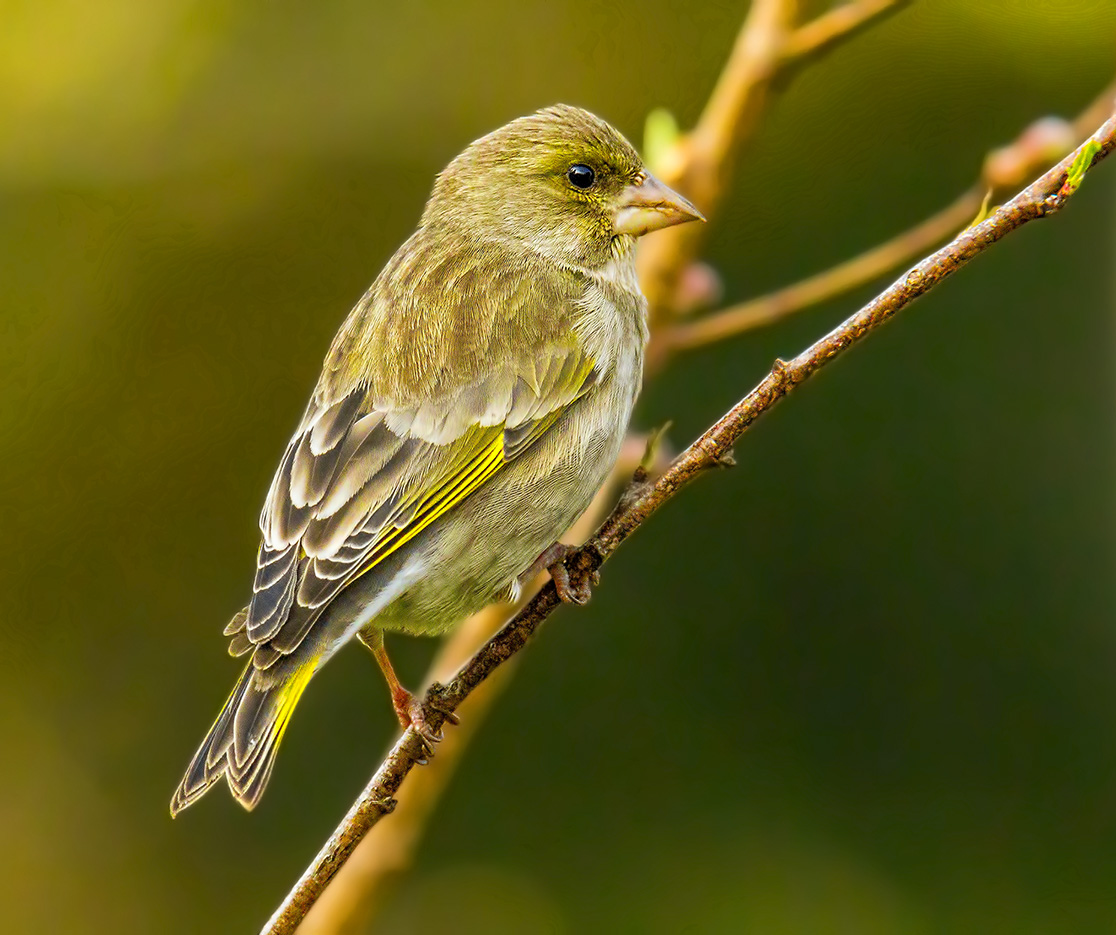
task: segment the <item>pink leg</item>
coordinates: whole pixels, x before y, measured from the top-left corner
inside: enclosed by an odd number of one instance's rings
[[[372,652],[386,680],[391,697],[393,708],[400,723],[404,730],[412,726],[423,741],[424,749],[428,756],[433,756],[433,745],[444,737],[441,731],[434,732],[426,722],[422,702],[401,684],[396,674],[385,649],[382,632],[375,630],[370,633],[361,632],[359,636],[361,640]],[[457,717],[450,712],[446,712],[446,719],[452,723],[458,723]]]

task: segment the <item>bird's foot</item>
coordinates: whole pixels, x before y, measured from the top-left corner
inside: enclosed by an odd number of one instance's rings
[[[420,764],[425,764],[428,758],[434,756],[434,745],[444,738],[441,730],[436,731],[428,724],[422,700],[401,686],[391,692],[394,710],[403,729],[413,728],[418,737],[422,755],[419,759]]]
[[[556,542],[540,555],[533,567],[545,567],[554,582],[556,591],[560,599],[565,603],[585,604],[590,599],[593,587],[599,583],[600,577],[598,571],[577,569],[572,576],[566,561],[571,555],[579,551],[578,547],[570,546]]]
[[[427,720],[426,708],[421,699],[400,685],[392,693],[393,708],[403,729],[413,728],[418,737],[422,755],[418,762],[424,765],[434,754],[434,746],[445,738],[441,729],[434,730]],[[430,704],[431,708],[442,714],[444,720],[455,725],[460,723],[459,719],[453,711],[443,707],[435,700]]]

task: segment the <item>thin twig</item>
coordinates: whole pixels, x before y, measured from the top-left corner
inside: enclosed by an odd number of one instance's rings
[[[854,0],[808,24],[795,28],[796,0],[755,0],[719,79],[693,131],[681,137],[653,169],[665,182],[687,196],[712,219],[730,186],[740,151],[754,134],[770,100],[773,86],[813,59],[876,20],[903,7],[910,0]],[[709,225],[682,225],[662,232],[641,246],[638,261],[641,286],[648,299],[651,327],[675,316],[675,299],[683,272],[697,258]]]
[[[596,535],[567,561],[572,574],[588,574],[598,569],[640,525],[692,480],[729,456],[735,443],[758,418],[795,387],[1004,236],[1027,223],[1057,212],[1073,193],[1083,173],[1116,149],[1116,117],[1109,118],[1082,147],[980,223],[963,231],[952,242],[917,265],[866,306],[789,362],[777,361],[765,379],[690,446],[655,483],[643,483],[627,493]],[[264,929],[265,935],[283,935],[292,931],[369,828],[394,807],[394,796],[421,755],[420,740],[413,729],[407,729],[342,822]],[[424,699],[427,721],[434,730],[486,679],[520,650],[560,602],[550,582],[469,661],[448,685],[431,685]],[[1076,166],[1078,178],[1071,184],[1070,166]]]
[[[768,100],[768,91],[783,60],[782,49],[796,14],[795,0],[755,0],[695,128],[677,141],[653,169],[665,182],[686,195],[712,219],[729,181],[733,166],[725,164],[754,133]],[[674,316],[680,279],[687,266],[698,256],[705,232],[683,231],[679,225],[642,244],[637,259],[641,287],[648,300],[648,319],[651,330]]]
[[[654,367],[664,356],[710,344],[771,323],[869,282],[918,256],[947,238],[975,218],[982,203],[982,191],[974,186],[951,204],[923,222],[890,240],[832,268],[771,293],[741,303],[691,322],[663,326],[654,336],[647,355]]]
[[[1086,138],[1111,110],[1116,90],[1116,82],[1105,89],[1071,123],[1047,118],[1030,125],[1010,144],[987,154],[979,181],[941,211],[890,240],[836,266],[784,288],[686,323],[666,324],[653,334],[648,351],[648,370],[655,369],[674,353],[704,346],[765,325],[869,283],[921,255],[975,219],[985,200],[994,200],[1014,190]]]
[[[909,4],[912,0],[862,0],[839,6],[797,29],[788,37],[783,50],[783,57],[791,63],[800,63],[824,53],[874,23],[877,19],[894,11],[899,7]]]

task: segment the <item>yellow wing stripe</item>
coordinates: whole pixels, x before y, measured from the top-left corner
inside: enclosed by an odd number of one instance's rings
[[[503,426],[473,427],[481,436],[478,454],[467,454],[460,459],[461,465],[437,488],[431,491],[419,501],[411,520],[403,527],[389,532],[373,547],[360,571],[351,580],[355,579],[366,573],[404,545],[482,485],[514,456],[531,445],[548,430],[567,408],[563,406],[553,410],[537,421],[528,434],[517,443],[515,452],[507,454],[504,447],[505,441]],[[595,366],[593,360],[585,360],[571,376],[578,386],[583,384]]]
[[[429,496],[416,510],[415,515],[407,526],[392,532],[374,549],[373,554],[377,559],[386,555],[398,548],[478,487],[502,465],[502,453],[490,446],[477,456],[466,468]]]
[[[481,470],[491,457],[494,448],[500,447],[496,444],[500,440],[501,432],[497,429],[489,429],[484,432],[490,436],[486,442],[482,439],[480,448],[466,454],[459,459],[459,466],[455,464],[453,472],[441,486],[429,492],[425,498],[421,500],[415,510],[416,517],[449,496],[460,486],[467,483],[474,472]]]
[[[460,471],[422,501],[410,523],[386,536],[373,550],[361,572],[354,578],[364,574],[405,544],[479,487],[504,464],[502,441],[502,432],[497,432],[494,438]]]
[[[386,537],[373,551],[371,558],[373,565],[398,549],[476,489],[503,465],[502,439],[498,437],[461,472],[440,489],[433,492],[419,508],[409,524]]]

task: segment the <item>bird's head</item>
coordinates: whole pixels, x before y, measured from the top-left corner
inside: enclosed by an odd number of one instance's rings
[[[692,204],[653,177],[629,142],[613,127],[585,110],[560,104],[516,120],[475,141],[440,174],[424,215],[424,223],[446,224],[456,231],[473,231],[484,239],[522,245],[560,264],[598,270],[619,256],[629,256],[634,239],[648,232],[703,217]]]

